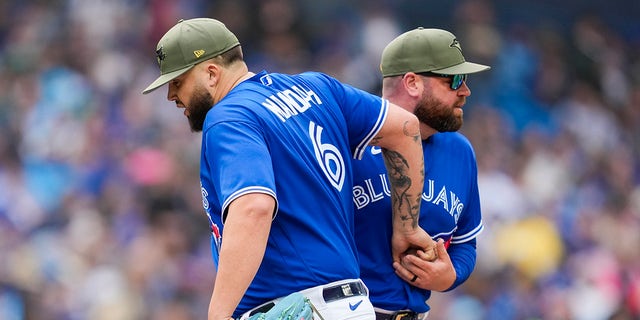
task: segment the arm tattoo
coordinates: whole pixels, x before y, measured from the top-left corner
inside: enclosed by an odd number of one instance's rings
[[[418,224],[419,208],[419,198],[417,203],[413,204],[414,200],[411,194],[407,193],[412,184],[412,180],[407,174],[409,167],[409,165],[405,158],[399,153],[395,151],[386,150],[383,154],[386,165],[387,165],[388,175],[392,188],[391,192],[393,211],[401,214],[400,219],[409,223],[410,223],[412,228],[416,228]]]
[[[413,137],[414,142],[417,142],[421,140],[421,136],[420,131],[412,133],[409,130],[407,127],[408,122],[405,122],[403,125],[403,133],[406,135],[404,136]]]

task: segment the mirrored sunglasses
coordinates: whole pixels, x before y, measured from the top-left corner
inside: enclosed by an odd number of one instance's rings
[[[449,75],[441,74],[430,72],[422,72],[416,74],[429,77],[439,77],[448,78],[451,80],[450,87],[453,90],[458,90],[467,79],[467,74],[463,74]]]

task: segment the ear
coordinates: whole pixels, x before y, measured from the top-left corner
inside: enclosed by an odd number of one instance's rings
[[[217,64],[209,62],[208,61],[204,67],[204,71],[206,72],[207,76],[207,82],[208,86],[212,87],[216,85],[219,81],[221,76],[222,70]]]
[[[409,95],[413,97],[420,97],[425,89],[424,81],[426,80],[424,78],[412,72],[408,72],[403,76],[402,81],[406,91]]]

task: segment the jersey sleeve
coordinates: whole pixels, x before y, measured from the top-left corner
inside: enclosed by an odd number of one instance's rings
[[[475,238],[466,242],[457,244],[452,244],[447,250],[455,270],[456,274],[456,279],[452,285],[446,291],[451,291],[466,281],[469,277],[475,268],[477,255],[476,246],[476,239]]]
[[[340,108],[346,122],[352,152],[354,159],[361,159],[366,148],[382,127],[386,119],[388,112],[389,104],[387,100],[375,95],[341,82],[330,76],[320,73],[316,73],[317,79],[328,83],[335,97],[337,104]]]
[[[210,179],[212,183],[221,208],[221,220],[225,221],[229,204],[238,197],[250,193],[262,193],[271,195],[277,202],[274,177],[271,162],[271,156],[260,130],[254,123],[242,121],[226,121],[216,123],[203,132],[203,159],[210,170]],[[246,170],[249,163],[251,170]]]
[[[470,156],[472,161],[468,162],[470,167],[469,174],[469,201],[460,217],[459,221],[457,223],[457,229],[452,238],[451,243],[456,244],[464,243],[475,239],[479,233],[483,230],[484,226],[482,220],[477,178],[477,166],[474,152],[467,140],[468,147],[470,151]]]

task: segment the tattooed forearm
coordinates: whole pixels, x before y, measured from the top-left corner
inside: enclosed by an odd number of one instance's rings
[[[395,151],[385,150],[384,155],[384,160],[387,166],[389,182],[392,188],[391,193],[393,211],[401,215],[398,217],[404,222],[409,224],[412,228],[416,228],[418,224],[419,208],[419,196],[417,202],[415,201],[416,195],[409,194],[408,192],[412,185],[412,180],[408,174],[409,168],[409,163],[401,154]]]

